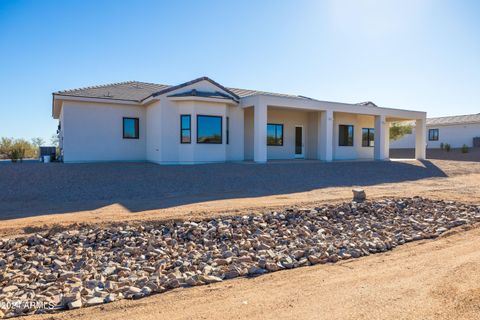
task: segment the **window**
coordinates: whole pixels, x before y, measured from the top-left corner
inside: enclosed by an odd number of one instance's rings
[[[354,126],[352,125],[339,125],[339,146],[353,146],[354,144]]]
[[[429,139],[429,141],[438,141],[439,139],[439,129],[429,129],[428,133]]]
[[[374,147],[374,133],[375,129],[373,128],[363,128],[362,131],[362,147]]]
[[[139,139],[139,119],[137,118],[128,118],[124,117],[123,120],[123,138],[126,139]]]
[[[191,142],[191,116],[189,115],[181,115],[180,118],[180,143],[185,144],[190,144]]]
[[[197,143],[214,144],[222,144],[222,116],[215,116],[197,115]]]
[[[267,124],[267,145],[270,146],[283,146],[283,124]]]
[[[226,117],[226,144],[229,144],[229,117]]]

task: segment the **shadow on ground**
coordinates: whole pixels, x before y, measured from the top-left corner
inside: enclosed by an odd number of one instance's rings
[[[92,210],[116,203],[120,204],[133,213],[146,210],[166,208],[181,205],[213,200],[276,195],[302,192],[329,187],[364,186],[415,180],[434,177],[446,177],[445,173],[429,161],[419,162],[376,162],[372,161],[358,162],[337,162],[299,161],[297,162],[280,162],[264,164],[242,163],[233,163],[180,166],[164,166],[148,163],[108,163],[86,164],[37,163],[7,164],[0,166],[0,220],[48,214]]]

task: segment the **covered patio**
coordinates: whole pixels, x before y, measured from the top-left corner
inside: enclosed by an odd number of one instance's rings
[[[241,105],[245,110],[244,144],[245,160],[252,160],[260,163],[272,160],[297,159],[313,159],[326,161],[339,160],[359,160],[364,159],[385,160],[389,159],[389,124],[396,121],[415,120],[416,140],[415,159],[424,160],[426,147],[425,134],[426,113],[415,111],[379,107],[372,103],[351,104],[322,101],[307,98],[286,96],[282,97],[265,94],[244,98]]]

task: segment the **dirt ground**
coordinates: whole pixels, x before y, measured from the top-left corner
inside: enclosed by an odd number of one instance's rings
[[[433,160],[424,162],[413,161],[391,162],[337,162],[333,163],[303,162],[292,164],[275,164],[260,166],[244,164],[237,165],[201,166],[196,174],[197,181],[201,181],[203,173],[207,180],[194,187],[203,191],[196,193],[187,187],[193,167],[162,167],[155,164],[145,168],[142,164],[119,164],[111,174],[104,172],[110,165],[86,165],[57,167],[53,164],[36,166],[27,165],[25,184],[17,186],[7,172],[0,167],[0,190],[10,190],[9,194],[0,193],[0,238],[45,230],[54,227],[61,229],[83,223],[99,225],[127,221],[138,224],[145,220],[196,219],[224,214],[228,215],[246,212],[269,211],[290,206],[308,206],[317,204],[346,201],[352,198],[352,187],[364,187],[369,198],[418,196],[441,199],[480,203],[480,162]],[[123,195],[134,189],[137,179],[130,177],[133,182],[118,191],[119,180],[138,174],[144,180],[153,179],[143,183],[141,193],[127,198]],[[177,184],[186,192],[166,193],[156,189],[152,184],[163,185],[165,180],[173,180],[169,177],[174,175]],[[29,181],[33,176],[43,173],[40,177],[34,177],[38,181],[47,180],[56,173],[66,175],[58,182],[45,186]],[[219,186],[214,176],[220,168],[233,176],[223,179],[224,183]],[[165,176],[155,177],[151,172],[166,171]],[[88,175],[94,168],[98,173]],[[178,183],[182,175],[187,177]],[[47,214],[39,214],[43,210]],[[76,181],[83,178],[83,182]]]
[[[330,265],[319,265],[272,273],[254,278],[240,278],[206,286],[175,290],[135,301],[124,300],[92,308],[87,308],[50,315],[27,317],[33,319],[204,319],[250,319],[254,318],[275,319],[297,318],[306,319],[480,319],[480,225],[469,230],[455,229],[438,239],[411,243],[399,247],[389,252]],[[197,197],[198,202],[180,200],[189,195],[178,195],[177,203],[150,210],[132,211],[132,202],[111,203],[102,206],[101,200],[88,210],[74,211],[75,201],[70,202],[62,213],[43,215],[30,215],[16,219],[6,214],[0,222],[0,236],[11,236],[51,228],[73,228],[79,223],[108,224],[121,221],[140,223],[145,220],[192,219],[225,214],[270,210],[287,206],[303,206],[350,200],[352,186],[363,186],[369,198],[420,196],[436,199],[455,200],[480,204],[480,162],[433,160],[428,162],[386,163],[393,170],[411,170],[414,174],[396,172],[401,178],[382,169],[385,164],[377,162],[347,164],[368,170],[363,179],[347,179],[344,166],[339,162],[329,166],[319,165],[319,169],[329,170],[332,177],[338,176],[342,183],[334,186],[321,185],[317,188],[291,188],[300,192],[261,194],[249,193],[244,197],[233,195],[227,198]],[[141,199],[155,207],[160,207],[154,198]],[[39,203],[33,200],[29,210]],[[383,174],[382,179],[370,175]],[[305,162],[306,169],[310,170],[309,164]],[[293,170],[293,177],[300,172]]]

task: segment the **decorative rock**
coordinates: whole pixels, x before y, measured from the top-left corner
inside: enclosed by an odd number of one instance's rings
[[[104,302],[104,299],[100,297],[93,297],[86,301],[85,306],[92,306],[105,303]]]
[[[68,302],[68,309],[75,309],[80,308],[82,307],[82,303],[81,299],[79,299],[74,301]]]
[[[352,189],[353,195],[353,201],[358,202],[362,202],[366,200],[366,194],[364,190],[356,188],[357,189]]]
[[[0,240],[0,303],[5,304],[21,299],[42,301],[52,303],[56,310],[66,307],[70,309],[110,302],[126,298],[139,298],[179,287],[202,285],[246,275],[252,276],[284,269],[354,258],[385,251],[410,241],[436,237],[453,227],[480,222],[480,206],[450,202],[430,200],[416,197],[402,199],[366,200],[314,208],[293,208],[278,212],[225,217],[195,222],[169,222],[136,226],[125,225],[108,227],[92,226],[64,232],[51,232],[13,239]],[[6,316],[24,314],[20,311]]]

